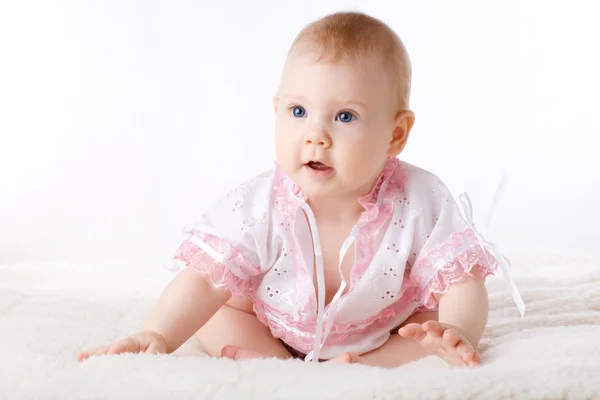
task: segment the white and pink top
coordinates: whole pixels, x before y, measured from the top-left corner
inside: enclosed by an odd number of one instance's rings
[[[316,223],[305,194],[278,166],[241,185],[210,207],[198,221],[185,229],[185,237],[174,257],[172,268],[190,267],[207,274],[216,286],[228,288],[236,296],[247,296],[252,300],[257,318],[270,329],[273,335],[300,353],[307,354],[306,360],[330,359],[346,351],[360,354],[381,347],[390,336],[390,332],[417,311],[438,309],[433,293],[443,294],[453,284],[462,280],[477,267],[485,278],[497,270],[499,261],[482,244],[478,235],[464,218],[446,186],[434,174],[394,158],[390,158],[372,191],[358,201],[365,209],[340,251],[340,264],[349,246],[355,244],[355,258],[349,282],[345,281],[340,269],[342,284],[330,304],[325,307],[323,262]],[[317,297],[314,284],[315,277],[317,281]]]

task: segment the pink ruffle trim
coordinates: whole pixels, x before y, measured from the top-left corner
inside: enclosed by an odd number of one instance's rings
[[[237,276],[224,265],[218,262],[198,246],[186,239],[180,246],[176,252],[174,258],[184,263],[186,267],[190,267],[201,273],[205,274],[211,281],[215,287],[226,288],[231,291],[234,297],[243,297],[252,293],[251,283],[250,280],[245,280]],[[245,264],[246,263],[242,254],[235,249],[231,249],[231,254],[228,260],[235,265]],[[212,236],[206,235],[205,241],[214,248],[218,250],[220,246],[225,245]],[[257,269],[246,265],[246,267],[241,269],[245,273],[252,272]]]
[[[385,326],[391,318],[401,314],[407,314],[414,305],[421,292],[416,284],[408,279],[402,293],[398,296],[399,300],[387,307],[377,314],[361,321],[355,321],[348,323],[333,323],[330,334],[325,342],[326,345],[339,345],[344,343],[350,338],[360,335],[365,335],[378,330]],[[307,332],[316,332],[316,319],[308,322],[297,322],[291,315],[282,313],[268,305],[260,299],[254,299],[256,316],[264,325],[269,327],[273,336],[280,339],[297,350],[306,354],[313,349],[314,341],[314,336],[297,335],[296,331]],[[267,314],[278,316],[276,318],[267,318]]]
[[[491,254],[487,253],[487,257],[493,265],[489,265],[485,255],[481,247],[477,246],[464,252],[440,269],[422,291],[422,297],[421,301],[423,310],[434,311],[438,309],[438,301],[435,299],[434,294],[442,295],[447,292],[451,286],[465,281],[474,275],[473,268],[477,267],[484,280],[489,276],[494,274],[497,269],[497,262]]]

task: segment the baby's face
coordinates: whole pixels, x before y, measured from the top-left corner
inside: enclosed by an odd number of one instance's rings
[[[275,140],[278,162],[283,170],[312,198],[327,196],[361,196],[369,192],[381,172],[388,155],[395,125],[395,117],[398,111],[391,83],[380,64],[366,59],[359,65],[342,62],[335,63],[317,62],[309,55],[291,55],[284,69],[278,94],[274,101],[276,112]]]

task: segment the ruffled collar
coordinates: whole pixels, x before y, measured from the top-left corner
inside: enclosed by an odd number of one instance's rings
[[[366,209],[371,205],[379,206],[384,198],[391,190],[396,189],[395,183],[402,183],[400,182],[395,182],[392,178],[400,168],[400,161],[395,157],[388,157],[384,168],[372,190],[367,194],[358,198],[358,203]],[[383,191],[381,189],[385,187]]]

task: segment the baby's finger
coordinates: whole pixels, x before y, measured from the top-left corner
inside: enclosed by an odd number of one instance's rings
[[[475,351],[470,343],[465,341],[460,341],[460,342],[456,347],[456,351],[465,362],[469,363],[474,360]]]
[[[444,333],[445,329],[439,322],[435,321],[428,321],[424,323],[423,324],[423,330],[429,334],[430,334],[436,337],[441,337]]]
[[[462,358],[468,366],[473,367],[480,365],[481,360],[479,355],[478,355],[477,351],[474,351],[472,355],[469,356],[468,354],[462,357]]]
[[[151,343],[145,351],[145,353],[152,354],[159,354],[164,353],[166,352],[162,349],[163,348],[154,342],[152,343]]]
[[[104,346],[102,347],[96,348],[88,351],[79,353],[76,357],[76,360],[80,362],[85,360],[93,356],[106,354],[107,349],[108,351],[108,346]]]
[[[418,340],[422,340],[426,333],[423,329],[421,324],[415,323],[410,323],[399,329],[398,332],[399,335],[405,338],[412,338]]]
[[[111,346],[105,346],[103,347],[95,349],[93,352],[90,352],[90,356],[95,356],[106,355],[110,347]]]
[[[457,346],[461,340],[459,336],[451,329],[448,329],[444,331],[443,335],[443,339],[451,346]]]
[[[481,360],[479,355],[475,350],[474,356],[473,354],[472,360],[469,364],[471,365],[469,366],[477,366],[481,364]]]
[[[106,354],[110,355],[114,355],[124,353],[136,353],[140,351],[140,346],[138,342],[131,338],[125,338],[110,346]]]
[[[82,352],[78,354],[77,354],[75,358],[76,358],[76,361],[80,362],[85,360],[89,358],[90,356],[89,352]]]

